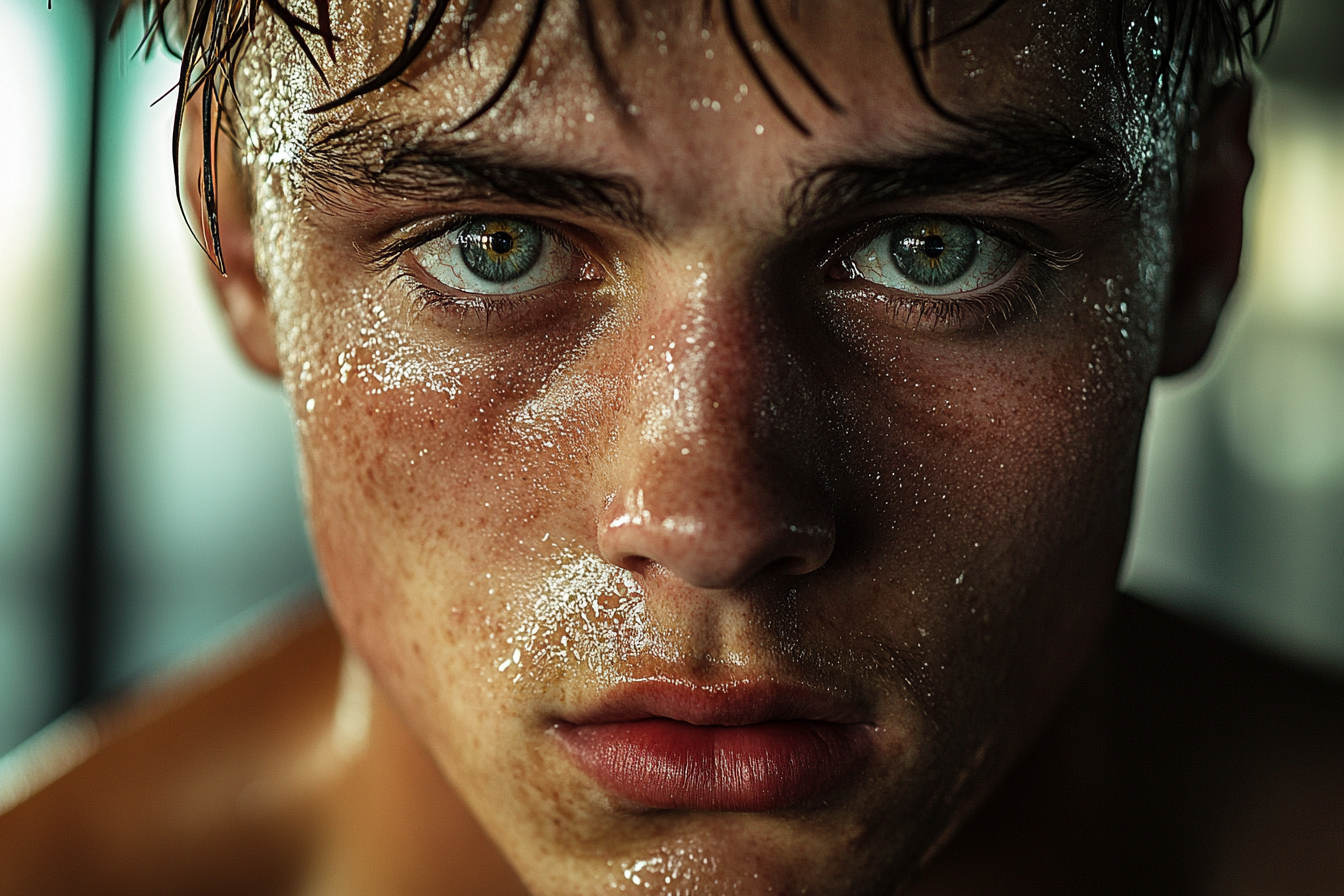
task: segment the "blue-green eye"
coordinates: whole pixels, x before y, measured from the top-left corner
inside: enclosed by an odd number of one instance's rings
[[[501,295],[527,292],[568,279],[575,265],[576,251],[545,227],[525,219],[489,216],[474,217],[454,230],[423,244],[412,253],[426,272],[445,286],[464,293],[487,295]]]
[[[902,221],[884,230],[850,257],[846,266],[852,275],[886,287],[917,295],[951,295],[979,290],[994,284],[1011,270],[1022,254],[1021,249],[970,224],[953,219],[926,217]]]
[[[534,268],[542,253],[544,234],[536,225],[515,219],[481,219],[474,221],[457,231],[457,243],[466,267],[479,276],[493,283],[507,283],[524,276]]]

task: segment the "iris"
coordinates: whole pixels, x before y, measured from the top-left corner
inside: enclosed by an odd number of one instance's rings
[[[505,283],[521,278],[535,267],[542,254],[544,235],[539,226],[517,219],[479,219],[464,226],[458,233],[458,243],[464,263],[471,272],[485,280],[494,283]]]
[[[974,265],[980,252],[980,233],[975,227],[957,221],[941,219],[924,219],[899,225],[890,232],[889,250],[895,267],[911,281],[922,286],[937,287],[951,284],[969,272]]]

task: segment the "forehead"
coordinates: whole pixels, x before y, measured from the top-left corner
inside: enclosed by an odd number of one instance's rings
[[[447,4],[447,11],[401,78],[314,115],[309,109],[343,98],[406,51],[409,5],[342,0],[331,7],[336,52],[319,74],[275,21],[259,44],[271,53],[250,71],[263,82],[246,114],[263,125],[256,132],[286,135],[281,157],[308,161],[298,173],[379,168],[411,146],[471,154],[503,165],[611,173],[628,182],[666,217],[702,221],[719,205],[748,213],[766,196],[785,197],[809,175],[830,165],[875,160],[885,166],[976,136],[963,161],[991,172],[1000,158],[1045,178],[1051,165],[1075,166],[1081,150],[1123,180],[1145,167],[1155,131],[1148,104],[1132,103],[1135,90],[1110,3],[954,2],[920,5],[914,22],[880,0],[716,0],[636,3],[617,0],[501,4]]]
[[[396,82],[306,121],[314,129],[334,120],[400,115],[457,126],[494,96],[511,73],[513,83],[474,130],[540,136],[537,127],[608,117],[638,119],[639,130],[659,139],[704,129],[686,127],[695,111],[758,111],[756,101],[770,98],[777,114],[755,124],[816,131],[848,118],[862,132],[898,117],[905,128],[942,125],[923,88],[943,107],[969,115],[1029,113],[1086,128],[1091,124],[1114,126],[1129,75],[1113,3],[963,0],[922,3],[909,0],[663,0],[558,0],[510,3],[445,0],[445,14],[405,72]],[[410,4],[339,0],[331,4],[330,19],[338,37],[327,60],[318,41],[309,38],[323,67],[320,77],[274,21],[272,33],[285,47],[282,77],[304,79],[314,105],[339,98],[403,54],[412,31],[407,26]]]

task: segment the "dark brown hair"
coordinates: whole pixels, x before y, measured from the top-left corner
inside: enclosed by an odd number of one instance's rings
[[[158,43],[180,58],[173,145],[174,165],[187,105],[199,94],[201,103],[203,207],[213,261],[224,270],[219,244],[215,174],[219,132],[228,133],[226,115],[235,69],[261,14],[270,14],[285,27],[324,82],[322,56],[334,63],[340,38],[331,25],[330,0],[313,0],[314,19],[295,14],[283,0],[123,0],[114,31],[132,9],[140,8],[145,30],[141,47],[147,55]],[[1277,21],[1279,0],[1134,0],[1116,3],[1119,33],[1126,33],[1125,21],[1162,21],[1158,60],[1170,75],[1153,98],[1170,101],[1189,77],[1199,84],[1217,77],[1244,78],[1246,60],[1263,52]],[[494,0],[411,0],[401,47],[390,62],[339,97],[308,111],[326,111],[387,86],[403,76],[428,45],[451,10],[458,6],[459,44],[469,52],[474,32],[493,9]],[[739,6],[743,6],[796,73],[829,109],[844,111],[783,36],[766,0],[702,0],[702,17],[708,22],[717,6],[734,43],[763,90],[791,125],[806,135],[810,132],[761,66],[744,29]],[[932,32],[930,9],[937,0],[886,0],[889,22],[898,47],[924,100],[946,118],[962,121],[931,92],[926,75],[929,52],[939,44],[980,25],[1007,4],[1007,0],[987,0],[984,8],[964,21],[938,33]],[[517,77],[541,27],[550,0],[532,0],[524,31],[506,72],[489,96],[455,126],[460,129],[470,125],[497,104]],[[579,18],[604,91],[622,113],[629,107],[598,43],[592,0],[577,0]],[[633,34],[634,22],[629,0],[613,0],[622,35]],[[790,15],[798,16],[801,0],[789,0]]]

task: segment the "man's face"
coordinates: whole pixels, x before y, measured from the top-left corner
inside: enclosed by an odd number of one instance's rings
[[[1106,612],[1125,531],[1134,461],[1169,272],[1170,123],[1142,116],[1123,100],[1107,14],[1018,3],[932,49],[924,63],[934,96],[976,128],[939,114],[921,95],[879,2],[766,5],[840,111],[812,91],[746,3],[734,12],[756,59],[810,135],[788,122],[734,44],[723,7],[702,21],[700,4],[631,4],[627,23],[598,3],[596,32],[616,87],[605,91],[572,4],[554,3],[514,88],[487,116],[453,130],[499,83],[531,8],[487,18],[464,56],[453,23],[402,84],[315,116],[302,111],[340,93],[394,54],[405,12],[353,4],[334,17],[343,38],[326,88],[278,29],[269,26],[242,66],[258,252],[300,435],[311,530],[330,605],[341,630],[534,892],[886,892],[912,873],[1020,753],[1081,660]],[[935,34],[975,12],[943,3]]]

